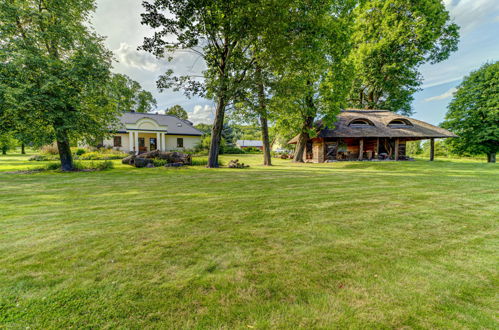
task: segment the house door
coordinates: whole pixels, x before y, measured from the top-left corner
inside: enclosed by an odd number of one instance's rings
[[[150,138],[150,151],[156,150],[158,149],[157,146],[157,138]]]
[[[139,150],[139,154],[142,153],[147,152],[147,147],[145,145],[145,138],[141,137],[138,138]]]

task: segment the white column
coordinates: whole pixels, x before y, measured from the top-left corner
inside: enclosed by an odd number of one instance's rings
[[[160,142],[161,133],[159,132],[157,132],[156,144],[156,148],[157,150],[161,150],[161,140]]]
[[[162,145],[163,151],[167,151],[166,140],[166,133],[163,132],[162,135]]]
[[[139,147],[138,138],[139,132],[137,131],[134,132],[135,136],[135,153],[138,154],[139,152]]]
[[[133,132],[131,131],[129,131],[129,152],[133,152],[134,151],[133,147],[134,149],[134,141]]]

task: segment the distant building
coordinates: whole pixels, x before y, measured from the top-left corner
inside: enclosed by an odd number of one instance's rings
[[[331,160],[391,159],[395,160],[406,159],[406,142],[411,141],[427,139],[431,140],[430,160],[433,160],[434,150],[434,139],[457,137],[451,132],[442,128],[386,110],[345,109],[339,115],[333,129],[322,128],[316,137],[309,140],[306,145],[303,160],[307,162],[321,163]],[[295,145],[298,141],[298,135],[287,143]]]
[[[258,149],[263,150],[263,145],[262,141],[258,140],[237,140],[236,142],[236,146],[241,149],[253,148],[257,148]]]

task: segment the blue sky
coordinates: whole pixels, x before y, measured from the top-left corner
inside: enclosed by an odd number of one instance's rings
[[[485,63],[499,60],[499,0],[444,0],[453,20],[461,27],[461,36],[458,51],[452,54],[448,60],[434,65],[427,64],[420,67],[424,78],[423,90],[415,94],[413,106],[415,113],[413,117],[438,125],[444,118],[447,106],[455,89],[465,76]],[[175,104],[180,104],[188,111],[190,119],[197,123],[202,122],[210,123],[213,117],[213,109],[214,105],[211,101],[198,98],[188,99],[183,94],[170,91],[160,93],[156,88],[155,82],[159,75],[173,65],[177,72],[193,73],[202,70],[202,61],[198,61],[190,54],[180,54],[171,65],[158,60],[149,54],[137,51],[137,47],[141,44],[143,37],[151,34],[150,30],[140,24],[141,0],[97,0],[98,7],[93,20],[96,32],[106,37],[106,46],[114,52],[117,61],[114,66],[114,71],[126,74],[141,83],[144,88],[152,92],[158,101],[158,111],[162,111],[166,108]]]

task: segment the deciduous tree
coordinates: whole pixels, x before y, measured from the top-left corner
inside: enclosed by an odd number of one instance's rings
[[[146,13],[142,14],[142,23],[155,29],[155,35],[144,40],[143,49],[152,53],[159,57],[167,57],[172,60],[172,54],[187,50],[202,57],[207,67],[203,74],[204,79],[200,80],[195,77],[183,75],[176,75],[171,69],[159,79],[157,84],[160,89],[171,88],[178,90],[183,89],[188,95],[197,94],[214,100],[216,104],[215,118],[213,123],[211,144],[208,160],[208,167],[218,167],[218,158],[221,136],[226,108],[233,100],[245,75],[248,64],[247,59],[243,54],[251,42],[251,30],[257,28],[254,23],[259,7],[258,1],[242,0],[206,0],[202,1],[194,0],[156,0],[143,2]]]
[[[157,101],[149,91],[144,90],[138,82],[123,74],[113,74],[110,84],[110,88],[111,98],[115,100],[116,106],[120,112],[132,111],[136,112],[145,113],[153,111],[157,105]]]
[[[483,154],[487,154],[488,162],[496,162],[496,154],[499,150],[499,60],[498,62],[486,64],[466,77],[459,87],[448,107],[448,111],[442,126],[457,134],[458,138],[451,139],[449,142],[455,152],[459,154],[463,154],[467,153],[472,155]]]
[[[187,111],[181,106],[179,105],[175,105],[171,107],[167,109],[166,109],[165,113],[171,115],[175,116],[181,119],[187,120],[188,119],[188,115]]]
[[[356,17],[353,27],[352,42],[354,46],[352,57],[355,68],[354,82],[349,97],[349,102],[351,106],[363,108],[382,108],[407,114],[411,114],[411,105],[414,93],[418,90],[422,80],[419,68],[424,62],[436,63],[446,59],[453,51],[457,50],[458,36],[458,26],[450,21],[449,14],[441,0],[420,0],[416,1],[396,0],[361,0],[354,11]]]
[[[295,149],[294,162],[302,162],[306,142],[318,132],[313,122],[317,119],[321,119],[322,123],[331,127],[335,123],[336,116],[344,105],[350,82],[350,73],[351,65],[347,62],[351,46],[349,40],[352,21],[351,11],[355,2],[347,0],[318,2],[314,1],[302,1],[297,3],[288,21],[289,28],[288,43],[282,65],[279,69],[279,83],[274,91],[275,95],[269,106],[274,109],[280,109],[277,124],[284,130],[292,130],[299,134],[298,142]]]
[[[2,107],[3,116],[8,118],[13,130],[20,130],[33,137],[33,141],[39,144],[57,142],[62,168],[66,171],[74,169],[69,140],[89,140],[100,134],[104,134],[116,118],[118,110],[109,100],[108,84],[110,76],[111,54],[103,45],[102,39],[89,28],[89,16],[95,8],[95,0],[73,0],[57,1],[35,0],[12,0],[0,2],[0,38],[2,47],[0,49],[0,86],[6,106]]]

